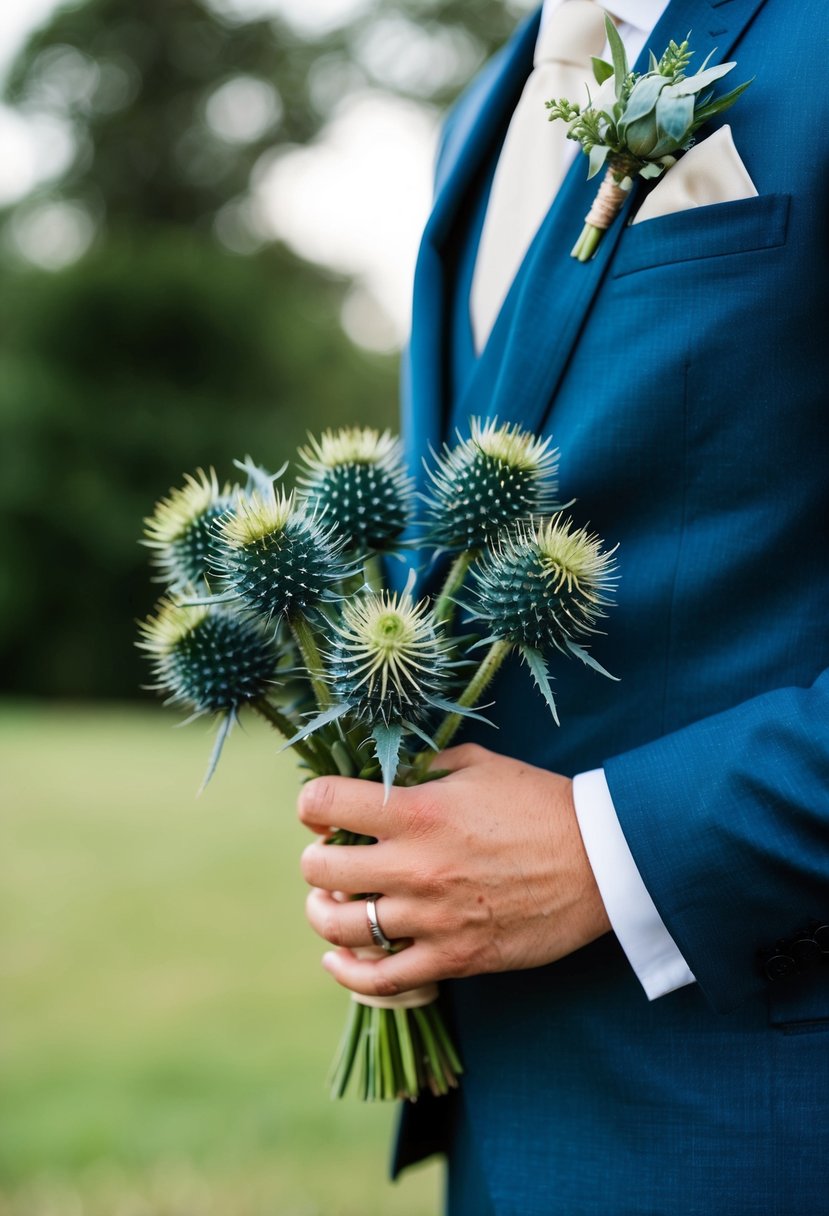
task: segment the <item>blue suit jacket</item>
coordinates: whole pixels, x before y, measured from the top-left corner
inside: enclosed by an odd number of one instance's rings
[[[416,271],[414,322],[404,382],[404,428],[412,464],[446,436],[450,417],[493,414],[554,436],[561,449],[561,495],[577,498],[572,514],[619,546],[619,602],[593,652],[622,682],[614,685],[571,663],[554,669],[562,726],[555,728],[523,670],[506,669],[496,690],[499,732],[467,731],[485,745],[568,775],[603,764],[621,824],[651,897],[699,982],[650,1004],[612,935],[547,968],[453,982],[445,986],[467,1069],[462,1088],[463,1109],[493,1211],[505,1214],[829,1214],[823,1145],[829,1106],[829,960],[772,982],[757,963],[758,952],[829,916],[829,472],[827,155],[829,4],[813,0],[672,0],[649,42],[657,53],[689,31],[696,55],[739,61],[730,81],[755,80],[726,119],[759,196],[627,226],[646,186],[641,181],[592,262],[582,266],[568,256],[595,191],[579,156],[534,242],[486,351],[459,375],[449,367],[458,256],[474,193],[492,162],[530,66],[537,14],[469,87],[445,125],[438,158],[436,199]],[[398,1167],[443,1144],[434,1105],[406,1110],[396,1157]]]

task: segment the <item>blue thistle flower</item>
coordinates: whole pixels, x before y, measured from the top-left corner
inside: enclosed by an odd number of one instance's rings
[[[426,496],[428,530],[425,543],[449,552],[477,550],[494,541],[500,531],[556,509],[558,453],[549,437],[543,441],[517,425],[472,419],[470,438],[460,440],[453,449],[445,445],[434,469],[427,470],[431,484]]]
[[[335,640],[329,657],[327,678],[337,703],[347,703],[354,716],[371,724],[399,722],[423,723],[445,697],[450,683],[452,666],[448,641],[436,627],[426,600],[415,603],[407,592],[401,595],[385,591],[360,597],[345,603],[341,622],[334,626]]]
[[[595,627],[612,603],[610,596],[616,582],[613,550],[604,552],[599,538],[558,515],[535,525],[522,524],[511,533],[504,533],[471,574],[474,603],[468,607],[472,617],[485,623],[490,632],[489,642],[508,642],[519,649],[557,722],[558,718],[545,662],[555,651],[575,657],[605,676],[613,679],[581,644],[600,631]]]
[[[243,704],[259,699],[275,681],[277,655],[273,643],[253,624],[219,608],[181,605],[165,598],[160,601],[156,613],[140,625],[141,639],[139,645],[153,660],[158,690],[169,693],[168,702],[188,706],[197,716],[236,710]]]
[[[301,729],[291,742],[298,740],[348,713],[354,721],[363,724],[373,739],[387,793],[397,772],[402,739],[408,733],[415,735],[432,748],[436,747],[427,729],[436,712],[457,713],[478,717],[472,709],[462,709],[447,699],[457,664],[451,657],[451,643],[442,633],[426,600],[415,604],[408,590],[400,594],[386,591],[361,595],[344,603],[340,622],[333,626],[334,638],[327,660],[325,677],[334,704]]]
[[[386,551],[394,547],[409,520],[414,487],[405,469],[401,442],[388,431],[381,433],[375,429],[351,427],[323,433],[319,439],[311,437],[307,446],[298,450],[304,471],[298,479],[303,499],[311,509],[332,522],[343,537],[347,548],[357,552]]]
[[[218,525],[218,543],[214,550],[212,569],[220,579],[223,589],[216,602],[240,601],[244,609],[266,625],[284,618],[290,621],[312,615],[324,601],[336,598],[338,585],[354,570],[342,557],[343,540],[337,536],[333,526],[323,525],[315,514],[296,505],[294,494],[278,493],[271,487],[270,492],[255,492],[248,497],[240,497]]]
[[[231,506],[233,489],[229,483],[220,488],[215,471],[212,467],[208,472],[198,468],[195,476],[186,474],[183,487],[171,489],[168,496],[157,503],[153,515],[145,519],[145,545],[154,551],[153,561],[159,570],[161,579],[173,590],[202,586],[208,575],[212,550],[216,539],[216,525]]]
[[[253,623],[216,607],[182,605],[164,597],[158,604],[155,615],[141,623],[139,646],[152,659],[156,691],[168,694],[166,703],[184,706],[191,711],[191,718],[211,715],[220,717],[218,737],[203,786],[207,784],[216,766],[225,740],[241,706],[259,702],[276,682],[277,653],[273,642]]]

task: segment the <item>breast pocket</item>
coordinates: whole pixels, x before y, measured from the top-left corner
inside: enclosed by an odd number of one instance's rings
[[[727,256],[772,248],[785,244],[790,200],[789,194],[773,194],[699,207],[644,221],[625,229],[614,257],[611,273],[614,278],[665,265]]]

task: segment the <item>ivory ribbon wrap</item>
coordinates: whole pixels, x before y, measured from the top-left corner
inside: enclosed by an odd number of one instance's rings
[[[388,1010],[421,1008],[434,1002],[438,996],[438,984],[429,984],[392,996],[370,996],[351,992],[352,1000],[365,1006]],[[358,958],[375,960],[385,957],[386,952],[380,947],[371,946],[356,948],[352,951]]]

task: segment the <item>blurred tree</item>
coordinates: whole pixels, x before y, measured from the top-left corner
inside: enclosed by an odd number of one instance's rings
[[[32,36],[10,72],[5,91],[7,100],[29,113],[46,114],[68,124],[75,152],[61,173],[37,193],[81,202],[95,219],[115,228],[126,223],[172,223],[207,228],[223,205],[246,192],[251,173],[260,158],[281,146],[308,143],[348,94],[373,85],[442,108],[492,49],[505,40],[515,23],[515,12],[502,0],[381,0],[363,4],[351,21],[332,29],[301,34],[283,17],[249,19],[250,5],[229,0],[88,0],[59,10],[50,23]]]
[[[252,174],[280,149],[312,140],[351,92],[374,86],[443,107],[516,20],[501,0],[358,0],[347,23],[300,31],[285,18],[266,16],[260,0],[88,0],[64,6],[25,46],[7,78],[6,98],[26,113],[48,116],[63,127],[69,152],[52,177],[0,218],[6,237],[0,300],[0,499],[5,525],[0,536],[0,685],[5,691],[68,696],[133,695],[144,673],[132,646],[135,619],[151,607],[146,558],[135,539],[155,499],[200,463],[230,477],[232,459],[247,453],[276,468],[308,430],[345,421],[394,426],[396,359],[357,351],[339,328],[340,309],[348,284],[298,260],[245,226],[245,200]],[[46,204],[89,251],[56,274],[33,269],[14,254],[15,227]],[[238,228],[229,240],[228,214]]]
[[[233,459],[249,454],[273,469],[304,439],[307,428],[346,418],[383,426],[393,419],[394,383],[388,359],[372,359],[353,348],[337,322],[344,285],[309,269],[278,248],[248,260],[195,239],[154,235],[146,241],[114,242],[57,274],[7,276],[0,300],[2,408],[0,412],[0,534],[2,669],[5,690],[70,696],[133,695],[147,673],[133,648],[134,624],[153,604],[146,554],[136,540],[156,498],[181,481],[183,471],[214,465],[222,479],[234,476]]]

